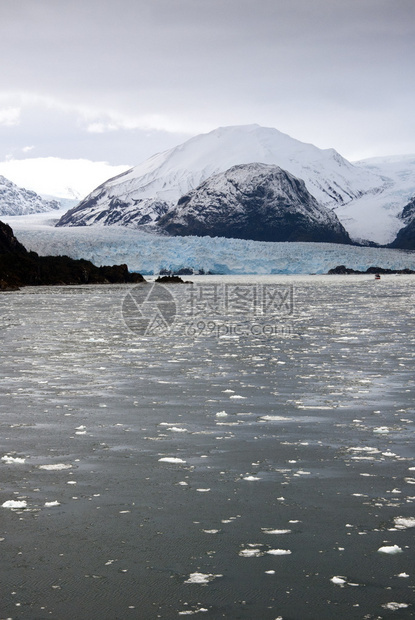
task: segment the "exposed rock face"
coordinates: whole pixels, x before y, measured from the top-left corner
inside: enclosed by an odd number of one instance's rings
[[[394,241],[388,246],[392,248],[406,249],[411,250],[415,249],[415,196],[404,208],[400,216],[400,218],[405,222],[406,226],[399,231]]]
[[[130,273],[126,265],[118,265],[97,267],[87,260],[75,260],[65,256],[40,256],[34,252],[27,252],[23,245],[19,243],[9,225],[0,222],[0,290],[8,290],[27,285],[80,284],[141,282],[145,280],[139,273]]]
[[[59,201],[54,200],[46,200],[33,191],[19,187],[0,174],[0,215],[24,215],[51,211],[60,207]]]
[[[177,206],[160,219],[158,226],[170,234],[184,236],[191,235],[248,239],[263,241],[302,241],[344,243],[351,243],[349,236],[332,211],[320,205],[307,190],[304,182],[277,166],[258,163],[234,166],[225,172],[211,177],[194,190],[180,199]]]
[[[8,225],[0,221],[0,254],[11,253],[26,253],[26,249],[24,247],[16,238],[13,233],[12,228]]]

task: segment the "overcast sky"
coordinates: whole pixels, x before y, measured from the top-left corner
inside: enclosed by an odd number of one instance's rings
[[[256,123],[274,127],[298,139],[323,148],[333,147],[350,160],[379,155],[415,153],[415,0],[0,0],[0,160],[50,157],[106,161],[113,165],[134,165],[158,151],[174,146],[191,136],[220,126]]]

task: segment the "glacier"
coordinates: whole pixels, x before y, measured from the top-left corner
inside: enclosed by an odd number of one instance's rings
[[[17,238],[29,250],[35,251],[41,255],[67,255],[75,259],[83,258],[91,261],[98,266],[112,264],[127,264],[130,270],[147,275],[157,274],[164,270],[175,272],[185,268],[218,274],[256,274],[260,275],[277,274],[324,274],[339,264],[364,272],[370,266],[392,269],[415,269],[415,252],[383,248],[351,246],[340,244],[297,242],[267,242],[213,237],[168,237],[118,226],[102,227],[53,227],[63,211],[53,213],[25,216],[3,217],[2,219],[12,227]]]

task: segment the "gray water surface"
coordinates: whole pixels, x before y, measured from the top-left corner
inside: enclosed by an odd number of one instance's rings
[[[181,328],[153,337],[138,336],[126,327],[120,310],[129,286],[41,287],[0,295],[1,370],[0,433],[0,495],[1,619],[106,620],[173,618],[197,615],[205,619],[306,620],[412,618],[414,613],[415,454],[414,449],[414,308],[415,280],[409,276],[389,276],[375,283],[371,276],[267,279],[294,283],[294,312],[289,318],[292,335],[239,336],[191,335]],[[2,506],[9,501],[26,503],[24,508]]]

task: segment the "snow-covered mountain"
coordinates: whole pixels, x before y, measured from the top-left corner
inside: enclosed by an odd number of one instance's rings
[[[108,225],[115,224],[133,227],[152,224],[160,218],[162,211],[167,212],[179,199],[211,176],[223,172],[235,165],[257,162],[276,165],[303,180],[309,192],[322,204],[331,208],[348,204],[362,196],[374,196],[388,186],[389,181],[373,171],[353,165],[342,157],[333,149],[322,150],[312,145],[301,142],[272,128],[250,125],[219,128],[207,134],[199,135],[172,149],[156,155],[132,169],[109,180],[97,188],[59,221],[58,226]]]
[[[354,163],[355,167],[379,176],[383,179],[383,185],[376,195],[366,194],[345,205],[336,207],[336,214],[351,236],[355,239],[369,239],[382,244],[388,244],[393,241],[397,234],[404,224],[400,214],[409,201],[415,196],[415,155],[403,155],[401,156],[381,157],[362,160]]]
[[[50,200],[43,198],[34,192],[17,186],[12,182],[0,175],[0,216],[7,215],[25,215],[55,210],[60,208],[59,202],[55,200]]]
[[[404,224],[404,226],[398,233],[396,238],[389,246],[393,248],[411,249],[411,250],[415,249],[415,196],[405,207],[400,215],[400,217]]]
[[[234,166],[224,172],[210,177],[196,189],[181,197],[176,206],[159,220],[158,225],[170,234],[185,236],[191,235],[248,239],[263,241],[305,241],[341,243],[350,243],[350,239],[334,212],[319,204],[307,190],[303,181],[274,165],[259,163],[251,163]]]

